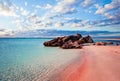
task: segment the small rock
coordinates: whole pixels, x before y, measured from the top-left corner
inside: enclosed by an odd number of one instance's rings
[[[109,42],[106,44],[110,45],[114,43],[113,42]]]
[[[106,45],[108,43],[104,42],[96,42],[95,45]]]

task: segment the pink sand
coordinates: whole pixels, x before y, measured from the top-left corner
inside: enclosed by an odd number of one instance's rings
[[[53,75],[50,79],[50,81],[120,81],[120,46],[86,46],[82,49],[84,53],[84,54],[81,59],[81,56],[76,59],[63,70],[58,73]]]

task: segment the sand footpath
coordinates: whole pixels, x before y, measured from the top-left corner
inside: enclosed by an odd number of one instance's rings
[[[76,59],[63,70],[60,72],[52,76],[49,81],[120,81],[120,46],[84,46],[82,50],[83,50],[84,54],[81,60],[81,57],[79,57]]]

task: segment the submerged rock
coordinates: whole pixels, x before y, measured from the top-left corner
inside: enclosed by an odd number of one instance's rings
[[[93,40],[89,35],[85,37],[81,37],[83,36],[80,34],[75,34],[77,35],[73,35],[61,37],[56,38],[46,42],[44,42],[44,46],[49,46],[53,47],[51,46],[56,47],[60,47],[64,49],[70,49],[77,48],[75,49],[80,48],[78,49],[82,48],[82,45],[80,44],[87,43],[93,43],[94,41]]]

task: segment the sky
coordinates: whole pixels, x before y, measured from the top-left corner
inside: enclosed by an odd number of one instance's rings
[[[119,32],[120,30],[120,0],[0,0],[0,37],[5,36],[11,36],[19,32],[36,30],[43,29],[48,29],[63,30],[67,30],[74,31],[72,30],[88,31],[110,31]]]

